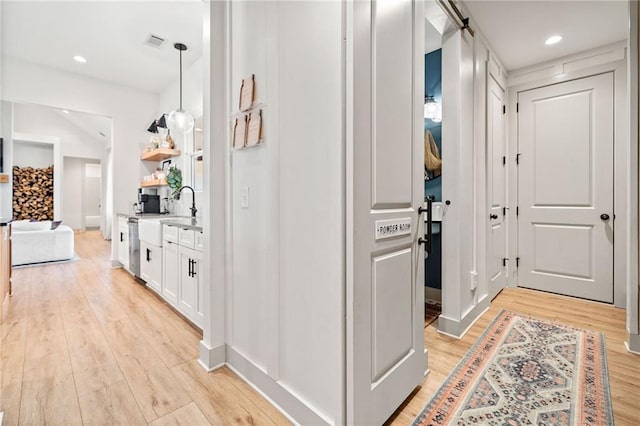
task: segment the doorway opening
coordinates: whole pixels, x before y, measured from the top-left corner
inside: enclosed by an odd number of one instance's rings
[[[424,198],[425,206],[431,214],[425,214],[425,230],[426,238],[429,242],[425,255],[425,328],[436,321],[442,312],[442,247],[443,225],[442,219],[443,203],[442,184],[446,170],[443,166],[446,153],[446,141],[443,141],[442,132],[443,111],[442,106],[447,97],[442,93],[443,65],[442,56],[444,35],[456,29],[448,16],[436,2],[426,1],[424,9],[425,30],[424,39],[424,175]]]

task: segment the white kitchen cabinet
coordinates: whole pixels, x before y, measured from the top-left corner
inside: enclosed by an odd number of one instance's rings
[[[122,265],[125,269],[129,270],[129,231],[128,226],[127,217],[119,217],[118,224],[118,260]]]
[[[181,247],[186,247],[194,250],[195,244],[195,231],[191,229],[185,228],[179,228],[179,243]]]
[[[180,276],[178,309],[198,326],[202,326],[202,321],[198,314],[199,300],[199,284],[200,280],[199,273],[199,265],[202,259],[202,254],[192,249],[181,246],[179,247],[180,269]]]
[[[204,321],[203,308],[203,293],[201,276],[201,265],[203,257],[202,250],[193,249],[202,246],[202,232],[190,229],[167,225],[163,225],[163,265],[162,294],[163,298],[197,326],[202,327]],[[196,244],[196,238],[200,238],[200,244]]]
[[[162,291],[162,295],[172,306],[177,307],[178,303],[178,293],[180,277],[179,268],[179,261],[178,246],[176,243],[165,240],[162,247],[163,253],[163,270]]]
[[[145,241],[141,241],[140,244],[140,266],[141,278],[146,282],[148,286],[158,294],[162,294],[162,272],[163,274],[162,261],[163,253],[161,247],[149,243]]]

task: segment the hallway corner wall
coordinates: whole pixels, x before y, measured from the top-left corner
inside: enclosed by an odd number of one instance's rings
[[[627,291],[627,299],[626,303],[627,313],[628,346],[630,350],[640,354],[640,283],[639,279],[640,255],[638,248],[639,240],[639,225],[640,219],[638,215],[639,201],[639,173],[638,168],[640,161],[638,148],[640,127],[640,31],[639,27],[640,13],[640,7],[636,1],[629,1],[629,13],[630,19],[627,63],[628,75],[627,89],[629,93],[629,133],[631,150],[630,155],[631,166],[629,176],[631,183],[629,209],[629,228],[635,232],[630,232],[630,258],[628,270]]]
[[[229,2],[229,108],[227,117],[238,117],[238,100],[242,79],[254,74],[256,103],[262,110],[264,143],[252,148],[230,149],[228,140],[222,141],[230,151],[229,219],[231,235],[228,248],[230,274],[226,291],[226,362],[296,421],[305,424],[341,424],[344,413],[344,187],[342,22],[343,6],[337,2],[276,2],[266,0],[250,2]]]
[[[457,31],[444,35],[442,59],[443,69],[442,89],[444,94],[442,136],[446,149],[443,159],[443,200],[451,200],[451,205],[447,206],[443,220],[443,281],[442,302],[443,310],[439,323],[439,331],[458,337],[462,336],[466,331],[490,304],[488,296],[486,215],[487,211],[486,135],[486,97],[488,69],[492,69],[503,77],[504,70],[478,27],[474,24],[475,38],[465,32]]]

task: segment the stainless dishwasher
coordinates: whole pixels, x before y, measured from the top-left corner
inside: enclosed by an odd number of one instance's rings
[[[138,225],[138,218],[134,217],[129,217],[127,223],[128,223],[129,239],[129,264],[130,272],[136,277],[140,277],[140,245]]]

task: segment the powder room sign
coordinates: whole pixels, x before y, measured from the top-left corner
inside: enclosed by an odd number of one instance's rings
[[[384,239],[394,237],[402,235],[411,234],[412,228],[412,218],[397,218],[399,219],[381,220],[375,222],[375,230],[376,240],[380,239]]]

